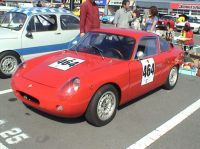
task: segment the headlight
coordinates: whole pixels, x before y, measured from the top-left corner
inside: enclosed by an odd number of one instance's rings
[[[77,91],[80,85],[80,79],[79,78],[75,78],[74,80],[73,78],[73,88],[75,92]]]
[[[70,96],[75,94],[78,90],[80,86],[80,78],[76,77],[74,78],[73,78],[68,81],[63,85],[59,91],[59,97],[63,99],[64,98],[67,96]]]

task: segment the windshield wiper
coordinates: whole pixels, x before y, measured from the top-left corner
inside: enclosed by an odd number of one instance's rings
[[[89,44],[89,46],[98,51],[100,54],[103,60],[104,60],[103,51],[97,47],[93,45]]]

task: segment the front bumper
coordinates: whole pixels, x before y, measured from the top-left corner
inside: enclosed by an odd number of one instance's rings
[[[54,88],[41,84],[25,79],[21,77],[14,77],[12,80],[11,85],[15,95],[19,99],[23,102],[30,106],[47,113],[53,115],[61,117],[78,117],[84,114],[89,102],[89,100],[87,96],[87,94],[82,94],[84,95],[79,94],[68,97],[65,99],[60,99],[58,95],[57,96],[58,90],[59,89],[55,88]]]

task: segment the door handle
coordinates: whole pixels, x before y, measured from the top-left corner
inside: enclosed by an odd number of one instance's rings
[[[60,35],[62,33],[55,33],[56,35]]]

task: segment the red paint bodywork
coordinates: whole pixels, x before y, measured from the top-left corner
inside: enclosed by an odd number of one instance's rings
[[[155,34],[146,32],[122,29],[104,29],[95,30],[95,32],[101,32],[129,36],[135,39],[136,43],[133,50],[132,56],[130,60],[124,60],[108,58],[103,59],[99,56],[85,53],[81,53],[67,50],[39,57],[26,62],[26,68],[22,68],[17,71],[12,78],[12,82],[11,84],[15,94],[20,100],[33,107],[53,115],[64,117],[77,117],[84,114],[90,101],[97,90],[102,86],[106,84],[114,84],[120,93],[120,105],[124,104],[131,100],[152,90],[162,85],[166,82],[170,69],[175,65],[179,66],[182,62],[183,56],[182,50],[172,47],[166,52],[160,52],[154,58],[155,64],[159,64],[162,63],[162,67],[155,69],[155,74],[154,81],[146,85],[141,86],[142,70],[142,65],[140,61],[133,58],[137,49],[138,40],[145,36],[156,36]],[[52,68],[47,65],[66,57],[72,57],[85,60],[84,62],[73,67],[65,71]],[[66,82],[75,77],[80,77],[80,87],[76,93],[64,96],[60,96],[60,89]],[[39,103],[32,102],[23,97],[23,92],[38,100]],[[56,109],[57,105],[62,105],[63,109],[61,112]],[[157,42],[159,42],[159,38],[157,38]]]

